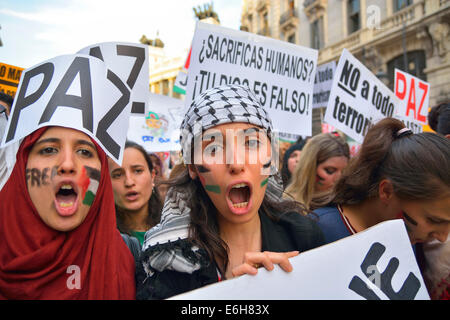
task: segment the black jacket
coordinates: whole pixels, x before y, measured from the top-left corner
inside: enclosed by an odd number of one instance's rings
[[[262,251],[283,252],[293,251],[297,250],[301,252],[315,248],[325,244],[324,237],[321,231],[315,221],[298,213],[292,212],[280,215],[278,221],[274,221],[265,214],[260,213],[262,240]],[[161,272],[156,272],[148,278],[140,262],[137,273],[137,299],[163,299],[208,285],[219,281],[217,268],[215,262],[210,260],[205,250],[199,249],[202,268],[190,274],[169,270],[165,270]],[[187,239],[171,243],[172,246],[182,247],[183,252],[190,249],[190,244]],[[141,258],[146,259],[146,251]]]

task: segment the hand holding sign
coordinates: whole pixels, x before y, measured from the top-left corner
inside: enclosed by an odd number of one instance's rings
[[[109,70],[101,60],[87,55],[78,54],[59,56],[41,63],[23,71],[16,98],[12,107],[11,118],[1,145],[7,145],[19,140],[41,127],[48,126],[61,126],[76,129],[86,133],[99,143],[107,154],[120,164],[123,156],[123,147],[125,143],[130,109],[130,90],[113,71]]]

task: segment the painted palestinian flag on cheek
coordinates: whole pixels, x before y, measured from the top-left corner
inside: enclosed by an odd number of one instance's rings
[[[91,206],[95,198],[95,196],[99,186],[100,176],[100,171],[96,169],[86,166],[84,166],[81,175],[79,183],[81,187],[82,191],[83,199],[82,203],[86,205]]]

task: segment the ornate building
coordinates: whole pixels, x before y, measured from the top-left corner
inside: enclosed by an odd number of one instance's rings
[[[305,46],[319,49],[318,65],[334,60],[338,61],[343,48],[347,49],[392,89],[394,84],[394,69],[399,68],[430,83],[430,106],[450,99],[450,0],[280,0],[243,0],[241,19],[241,29]],[[320,132],[320,109],[315,109],[313,115],[313,134]]]
[[[183,56],[171,57],[167,56],[164,51],[164,44],[158,36],[154,39],[148,39],[144,34],[140,40],[141,43],[149,45],[149,62],[150,92],[158,94],[161,94],[180,99],[184,99],[184,95],[178,93],[173,90],[175,81],[178,74],[184,65],[189,52],[189,48],[186,48],[185,54]],[[203,7],[199,6],[193,9],[196,18],[205,23],[220,24],[217,13],[213,9],[212,4],[205,4]]]

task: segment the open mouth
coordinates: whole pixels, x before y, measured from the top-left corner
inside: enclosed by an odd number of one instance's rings
[[[67,216],[71,215],[76,212],[78,205],[78,195],[75,189],[73,184],[69,182],[63,182],[60,186],[55,196],[55,206],[58,213],[63,216]]]
[[[133,191],[126,193],[126,195],[125,196],[128,201],[133,201],[137,199],[138,195],[138,193]]]
[[[243,213],[242,210],[248,209],[250,201],[251,195],[251,190],[250,186],[246,183],[239,183],[234,185],[229,189],[228,196],[229,204],[233,212],[239,213]]]

